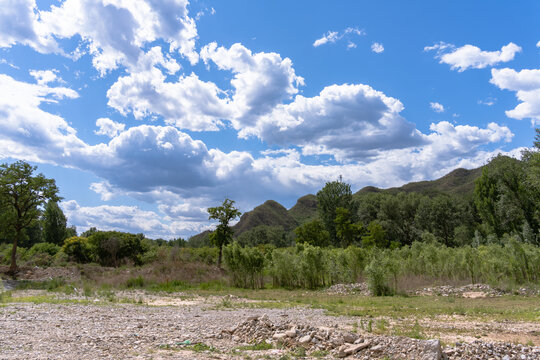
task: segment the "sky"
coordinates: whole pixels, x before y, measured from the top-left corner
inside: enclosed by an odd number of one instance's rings
[[[99,0],[0,0],[0,163],[26,160],[57,183],[67,221],[81,232],[93,228],[141,233],[153,238],[185,238],[212,227],[206,208],[219,205],[226,197],[234,200],[243,213],[271,198],[290,208],[304,194],[317,192],[325,183],[342,177],[356,191],[368,185],[386,188],[415,181],[436,179],[459,167],[476,168],[500,153],[518,158],[523,149],[532,145],[535,127],[540,126],[540,1],[511,1],[323,1]]]

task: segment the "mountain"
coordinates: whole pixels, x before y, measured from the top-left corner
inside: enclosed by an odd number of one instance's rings
[[[299,225],[316,218],[317,216],[317,201],[316,196],[312,194],[308,194],[298,199],[296,204],[292,208],[288,210],[276,201],[270,200],[243,214],[237,224],[232,227],[236,237],[246,231],[261,225],[278,226],[282,227],[286,231],[290,231]],[[381,193],[396,194],[402,192],[414,192],[429,196],[433,196],[438,194],[459,195],[465,196],[473,194],[476,179],[482,174],[482,167],[479,168],[470,170],[459,168],[438,179],[429,181],[412,182],[399,187],[385,189],[369,186],[363,188],[354,194],[355,198],[361,201],[362,195],[370,193]],[[208,236],[208,232],[193,236],[193,238],[201,242]]]
[[[263,204],[258,206],[251,211],[244,213],[237,224],[232,227],[234,231],[235,236],[237,236],[248,230],[260,225],[275,226],[281,226],[285,231],[289,231],[295,228],[299,224],[289,213],[285,207],[273,200],[268,200]]]
[[[482,167],[470,170],[459,168],[454,170],[448,174],[438,179],[429,181],[411,182],[400,187],[396,187],[387,189],[381,189],[371,186],[365,187],[357,192],[356,196],[367,193],[380,192],[394,194],[401,192],[414,192],[429,196],[440,194],[455,195],[469,195],[473,193],[476,179],[482,175]]]

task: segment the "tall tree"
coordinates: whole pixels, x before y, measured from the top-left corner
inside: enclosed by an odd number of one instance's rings
[[[16,262],[16,253],[18,244],[23,235],[23,231],[39,218],[40,212],[39,208],[43,206],[47,201],[59,201],[58,192],[54,179],[48,179],[42,174],[32,175],[37,168],[23,161],[18,161],[12,164],[0,164],[0,198],[3,200],[1,205],[4,213],[6,214],[4,224],[8,229],[12,229],[14,233],[13,244],[11,255],[11,263],[9,271],[10,274],[15,274],[18,270]]]
[[[328,182],[326,184],[317,194],[317,202],[319,214],[325,228],[329,234],[331,243],[339,246],[335,220],[337,215],[336,210],[340,207],[348,210],[352,217],[352,222],[356,222],[356,216],[358,208],[356,203],[353,201],[351,189],[350,185],[342,181],[341,176],[338,181]]]
[[[215,231],[210,234],[210,239],[213,244],[219,248],[218,263],[218,267],[221,267],[222,255],[223,246],[230,242],[233,235],[233,230],[229,227],[229,222],[240,216],[241,212],[236,208],[234,206],[234,201],[227,198],[223,201],[222,206],[208,208],[209,219],[219,220],[219,223]]]
[[[63,212],[55,201],[49,201],[46,206],[43,216],[43,234],[45,242],[52,243],[56,244],[61,246],[67,236],[67,230],[66,226],[67,224],[67,220]]]

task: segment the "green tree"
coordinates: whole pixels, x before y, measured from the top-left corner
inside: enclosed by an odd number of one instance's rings
[[[236,208],[234,206],[234,201],[227,198],[223,201],[222,206],[208,208],[209,219],[220,221],[215,231],[210,234],[210,239],[213,244],[219,248],[218,263],[218,267],[221,267],[223,246],[229,243],[233,236],[233,231],[229,225],[229,222],[240,216],[241,212]]]
[[[372,221],[367,228],[367,235],[362,237],[362,246],[366,248],[376,247],[381,248],[387,248],[390,244],[386,235],[385,231],[380,223],[376,221]]]
[[[340,177],[339,181],[327,182],[326,184],[317,194],[317,204],[320,218],[325,228],[329,232],[330,242],[334,245],[338,245],[338,238],[335,220],[337,215],[336,210],[340,207],[348,210],[352,217],[352,221],[355,222],[358,208],[356,203],[353,200],[351,188],[349,184],[343,182]]]
[[[315,220],[305,223],[294,230],[296,237],[296,241],[298,244],[302,243],[306,243],[315,246],[323,247],[329,245],[329,233],[325,229],[323,225],[320,220],[316,219]]]
[[[354,223],[353,218],[353,214],[351,214],[349,209],[338,207],[336,210],[336,217],[334,221],[336,226],[336,235],[340,242],[342,247],[347,247],[358,241],[364,232],[364,228],[362,224]]]
[[[45,242],[62,245],[66,237],[67,231],[67,220],[63,212],[55,201],[49,201],[46,206],[45,210],[43,214],[43,235]]]
[[[18,161],[12,164],[4,164],[0,165],[0,197],[2,200],[2,211],[4,215],[4,220],[3,225],[14,232],[12,252],[11,250],[11,264],[9,270],[9,274],[15,274],[18,270],[16,262],[16,253],[18,244],[21,240],[25,230],[34,222],[38,220],[40,213],[40,208],[48,201],[59,201],[58,192],[54,179],[46,179],[43,174],[32,175],[37,168],[23,161]]]

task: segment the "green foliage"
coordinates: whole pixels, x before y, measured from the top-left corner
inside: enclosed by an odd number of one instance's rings
[[[340,207],[336,208],[336,216],[334,220],[335,225],[336,229],[336,234],[339,241],[342,247],[346,247],[353,244],[358,243],[365,230],[362,224],[358,224],[354,222],[354,218],[355,218],[349,209]]]
[[[24,230],[30,227],[33,223],[37,221],[40,215],[40,207],[44,205],[47,201],[59,201],[58,190],[54,180],[45,178],[43,174],[32,175],[37,168],[23,161],[18,161],[11,164],[0,164],[0,187],[1,227],[4,228],[3,233],[10,233],[14,235],[13,240],[13,247],[11,257],[11,264],[9,272],[14,273],[17,271],[16,256],[16,252],[18,244],[23,238]]]
[[[277,247],[286,247],[291,245],[291,241],[282,227],[273,226],[261,225],[244,232],[238,236],[236,240],[240,245],[245,246],[256,246],[265,244],[269,244],[273,245]]]
[[[119,266],[125,261],[129,260],[136,264],[141,264],[141,257],[144,253],[143,244],[144,234],[133,234],[114,231],[98,231],[90,236],[88,239],[89,244],[95,258],[101,265],[108,266]]]
[[[381,224],[376,221],[372,221],[367,228],[367,235],[362,237],[362,246],[366,248],[377,247],[381,248],[385,248],[389,246],[389,242],[386,236],[386,233],[383,228]]]
[[[296,236],[296,243],[304,243],[309,244],[315,246],[327,246],[329,243],[329,234],[324,227],[321,221],[317,219],[315,219],[300,226],[295,229],[294,232]]]
[[[42,219],[43,225],[43,235],[45,242],[51,243],[53,244],[62,245],[65,238],[67,234],[67,220],[64,214],[58,205],[56,201],[49,201],[46,206],[43,215]]]
[[[388,285],[388,279],[387,258],[377,253],[372,259],[368,265],[365,270],[367,277],[367,281],[368,287],[371,293],[375,296],[382,296],[391,295],[392,293]]]
[[[79,237],[75,236],[69,238],[65,240],[62,249],[62,251],[75,261],[81,263],[87,263],[93,260],[94,253],[91,245],[89,241],[86,237]]]
[[[258,248],[242,247],[236,242],[231,245],[229,245],[224,248],[224,260],[234,286],[254,289],[263,287],[263,272],[265,264],[265,258],[263,254]]]
[[[338,245],[338,238],[335,220],[337,215],[337,208],[343,208],[348,210],[354,224],[358,206],[353,199],[350,185],[340,181],[327,182],[325,186],[317,193],[317,201],[319,216],[325,228],[329,234],[331,244]]]
[[[499,239],[505,234],[522,234],[525,222],[533,234],[537,234],[540,226],[538,215],[540,207],[540,187],[531,186],[530,175],[530,162],[524,162],[504,156],[499,155],[490,162],[483,170],[482,175],[476,182],[475,195],[475,203],[482,220],[489,232],[494,233]]]
[[[241,212],[236,208],[234,206],[234,201],[226,198],[223,202],[221,206],[208,208],[207,210],[209,214],[209,219],[218,220],[219,224],[214,232],[210,234],[210,242],[219,248],[218,267],[221,267],[222,252],[223,246],[229,243],[232,239],[233,235],[233,230],[229,227],[229,222],[240,216]]]

